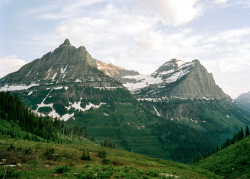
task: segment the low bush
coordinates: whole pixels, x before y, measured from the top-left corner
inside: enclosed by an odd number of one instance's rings
[[[67,165],[63,166],[57,166],[55,170],[56,173],[60,174],[65,173],[71,170],[70,169]]]
[[[102,160],[102,164],[106,165],[110,163],[110,159],[106,158],[108,157],[103,157]]]
[[[52,149],[46,149],[46,150],[44,154],[45,158],[49,160],[52,160],[54,156],[54,152],[55,154],[54,148],[50,148]]]

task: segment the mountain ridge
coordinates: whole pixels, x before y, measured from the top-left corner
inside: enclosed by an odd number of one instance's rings
[[[250,113],[249,113],[236,103],[226,94],[222,90],[215,82],[212,74],[208,72],[204,66],[197,60],[194,60],[190,62],[186,62],[176,59],[171,59],[159,67],[156,71],[149,75],[137,75],[123,76],[122,79],[129,79],[135,81],[119,81],[125,85],[141,104],[145,108],[155,115],[166,119],[175,121],[181,124],[184,124],[199,130],[206,132],[208,136],[221,143],[227,137],[234,134],[241,127],[250,123]]]
[[[114,143],[120,148],[151,156],[185,162],[189,162],[192,158],[196,157],[196,152],[206,153],[214,148],[215,142],[211,139],[205,136],[202,131],[195,130],[185,125],[178,124],[174,121],[166,120],[151,114],[148,110],[141,106],[139,101],[118,81],[99,70],[95,60],[91,56],[84,47],[77,48],[73,46],[67,40],[53,51],[46,54],[40,58],[26,65],[16,72],[8,75],[0,80],[0,84],[1,90],[9,90],[13,94],[18,95],[24,103],[34,111],[43,115],[47,115],[64,120],[68,128],[72,129],[84,128],[90,135],[95,137],[97,143],[101,143],[106,139]],[[118,67],[118,75],[138,74],[136,72],[122,69]]]

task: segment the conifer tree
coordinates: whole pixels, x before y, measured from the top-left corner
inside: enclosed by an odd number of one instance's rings
[[[247,125],[246,128],[245,136],[249,136],[249,129]]]
[[[242,127],[239,135],[239,139],[240,141],[243,137],[244,139],[244,133]]]

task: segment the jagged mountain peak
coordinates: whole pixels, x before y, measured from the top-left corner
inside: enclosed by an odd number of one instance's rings
[[[60,47],[63,46],[70,46],[71,44],[69,40],[70,39],[65,39],[64,43],[60,45]]]
[[[28,86],[28,85],[33,84],[58,83],[67,82],[82,81],[82,82],[96,79],[97,81],[101,81],[101,77],[103,77],[103,73],[97,69],[96,60],[92,58],[88,52],[85,47],[81,46],[77,48],[71,45],[69,40],[67,38],[59,47],[52,51],[44,55],[40,58],[35,60],[32,62],[25,65],[19,70],[0,79],[0,87],[5,85],[10,86],[15,86],[20,84]]]
[[[197,98],[201,99],[206,98],[206,99],[211,98],[219,99],[226,98],[230,97],[224,93],[219,86],[217,86],[215,82],[211,73],[209,73],[203,65],[197,59],[190,62],[186,62],[181,60],[175,59],[171,59],[158,68],[155,72],[150,75],[141,75],[127,76],[123,77],[135,80],[137,82],[129,82],[124,84],[129,90],[139,98],[164,98],[168,99],[173,97],[178,98],[192,99]]]
[[[194,65],[194,61],[190,62],[186,62],[181,60],[173,59],[170,60],[166,62],[161,66],[153,73],[150,75],[156,78],[157,77],[165,78],[169,78],[171,75],[177,71],[181,72],[185,70],[186,70],[185,72],[180,74],[181,75],[185,74],[189,71],[185,69],[192,67]]]
[[[0,91],[14,91],[20,95],[25,102],[26,100],[28,105],[32,105],[32,109],[39,113],[46,114],[66,120],[74,116],[74,111],[78,110],[83,111],[88,110],[91,108],[98,108],[109,100],[111,96],[106,96],[103,94],[118,93],[130,93],[119,82],[106,75],[101,71],[97,69],[96,60],[92,58],[90,54],[87,51],[85,47],[81,46],[77,48],[71,45],[67,38],[58,48],[42,56],[42,58],[37,59],[25,65],[19,70],[6,76],[0,80]],[[110,95],[115,97],[115,95]]]

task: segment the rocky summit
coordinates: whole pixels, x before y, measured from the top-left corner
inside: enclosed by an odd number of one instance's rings
[[[194,60],[191,62],[185,62],[177,59],[173,59],[166,62],[153,73],[149,75],[126,76],[123,78],[135,79],[138,81],[135,83],[125,83],[124,85],[134,94],[140,98],[152,98],[152,100],[155,98],[159,99],[176,98],[184,98],[188,99],[201,98],[214,98],[218,99],[229,98],[229,96],[224,93],[220,87],[216,85],[214,80],[212,74],[208,73],[204,66],[202,66],[198,60]]]
[[[197,60],[194,60],[190,62],[186,62],[177,59],[173,59],[166,62],[153,73],[148,75],[134,74],[121,76],[120,82],[135,96],[142,106],[157,116],[183,124],[187,125],[205,132],[218,142],[223,141],[225,137],[233,134],[239,128],[249,123],[250,114],[235,103],[232,100],[228,95],[224,93],[220,87],[216,84],[212,74],[208,72],[204,66]]]
[[[91,107],[95,108],[99,107],[104,103],[101,95],[91,95],[91,94],[101,90],[112,90],[114,91],[118,89],[122,90],[126,90],[121,84],[97,69],[96,60],[92,58],[83,46],[77,48],[71,45],[69,40],[67,38],[58,48],[46,54],[42,58],[34,60],[34,61],[24,66],[19,70],[6,76],[0,80],[1,90],[15,91],[19,93],[28,106],[32,106],[33,110],[42,114],[60,118],[67,121],[70,118],[74,118],[74,112],[69,113],[68,111],[72,108],[76,110],[86,110]],[[85,102],[89,102],[85,109],[81,106],[84,97]]]

